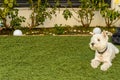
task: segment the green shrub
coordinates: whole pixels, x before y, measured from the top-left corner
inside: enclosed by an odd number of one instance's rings
[[[61,23],[59,26],[58,24],[55,24],[54,27],[55,34],[59,35],[64,33],[64,28]]]

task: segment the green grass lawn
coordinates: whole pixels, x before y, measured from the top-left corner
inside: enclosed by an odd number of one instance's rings
[[[113,61],[113,65],[105,72],[101,71],[99,66],[97,69],[95,69],[91,68],[90,63],[91,60],[94,56],[94,51],[92,51],[89,47],[89,43],[90,37],[86,36],[25,36],[21,37],[7,36],[0,36],[0,80],[120,80],[119,78],[120,72],[120,54],[118,54],[116,58]],[[119,48],[120,50],[120,46],[116,46]]]

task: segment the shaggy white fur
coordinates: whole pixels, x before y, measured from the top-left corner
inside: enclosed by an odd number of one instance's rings
[[[91,49],[94,50],[95,50],[95,55],[94,59],[91,60],[91,65],[93,68],[97,68],[99,66],[101,62],[103,63],[100,68],[101,68],[102,71],[106,71],[111,65],[112,67],[112,59],[116,58],[114,57],[116,56],[114,55],[119,53],[119,49],[112,44],[113,43],[108,42],[108,36],[106,32],[107,31],[104,31],[100,34],[93,34],[93,37],[92,35],[91,40],[89,44]]]

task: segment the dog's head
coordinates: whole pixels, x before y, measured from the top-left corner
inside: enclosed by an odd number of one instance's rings
[[[91,49],[94,50],[100,50],[104,49],[107,45],[108,41],[108,36],[106,32],[107,31],[104,31],[100,34],[92,34],[91,40],[89,44]]]

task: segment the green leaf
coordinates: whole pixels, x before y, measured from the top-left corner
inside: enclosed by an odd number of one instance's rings
[[[15,0],[10,0],[10,3],[13,3],[14,1]]]
[[[13,7],[13,3],[8,3],[8,5],[11,9]]]
[[[10,2],[8,0],[4,0],[4,4],[8,4]]]

